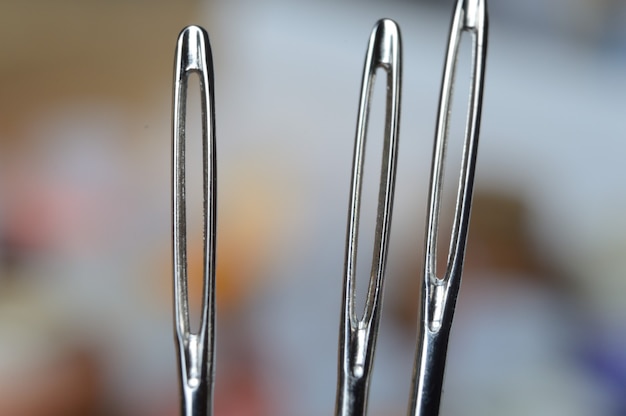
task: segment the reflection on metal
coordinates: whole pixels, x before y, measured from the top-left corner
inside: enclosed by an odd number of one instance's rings
[[[382,292],[387,254],[395,181],[400,104],[401,74],[401,41],[398,25],[389,19],[383,19],[376,24],[371,35],[365,63],[358,117],[353,164],[347,235],[341,322],[340,327],[338,383],[335,414],[339,416],[362,415],[366,413],[369,383],[380,317]],[[382,168],[381,172],[373,259],[365,308],[362,318],[358,319],[355,312],[355,275],[364,155],[371,96],[377,69],[383,69],[387,75],[386,109]]]
[[[436,416],[439,412],[448,341],[461,278],[469,221],[480,124],[487,43],[487,16],[485,0],[458,0],[453,16],[442,84],[431,171],[421,317],[408,416]],[[394,194],[398,140],[402,70],[401,59],[401,39],[398,25],[392,20],[382,19],[373,27],[365,62],[358,115],[349,206],[339,346],[338,378],[335,416],[362,416],[366,414],[369,388],[380,318]],[[182,416],[204,416],[213,414],[216,212],[216,175],[214,81],[212,60],[208,36],[204,30],[195,25],[184,29],[179,36],[176,53],[173,113],[173,221],[175,328],[181,391]],[[201,98],[203,179],[204,283],[200,327],[196,333],[190,328],[187,265],[185,153],[186,109],[188,79],[191,74],[199,75]],[[471,87],[455,214],[445,274],[441,277],[436,276],[437,244],[444,164],[456,63],[461,36],[465,31],[473,37],[473,52]],[[374,240],[374,251],[364,312],[360,318],[355,311],[355,278],[364,158],[371,98],[377,69],[386,74],[386,103],[382,158]]]
[[[452,21],[449,42],[442,83],[431,173],[427,225],[426,248],[421,300],[421,317],[417,350],[413,376],[412,394],[408,415],[413,416],[437,416],[439,410],[449,336],[457,297],[459,291],[469,223],[471,203],[479,135],[487,44],[488,20],[485,0],[458,0]],[[436,275],[436,253],[444,164],[456,63],[461,36],[465,31],[472,36],[473,47],[472,78],[465,135],[455,213],[445,275],[440,278]]]
[[[176,52],[173,109],[173,245],[175,325],[181,392],[181,416],[201,416],[212,415],[214,367],[215,280],[216,202],[215,110],[214,105],[214,78],[211,51],[207,33],[201,27],[191,26],[184,29],[179,36]],[[197,74],[200,80],[201,98],[202,129],[204,249],[203,292],[201,319],[199,331],[194,333],[190,327],[188,292],[187,255],[185,160],[186,118],[186,107],[188,79],[191,74]]]

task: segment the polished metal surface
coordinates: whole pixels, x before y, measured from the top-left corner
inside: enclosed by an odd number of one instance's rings
[[[439,412],[448,342],[457,297],[459,291],[468,230],[480,126],[487,43],[488,21],[485,0],[458,0],[453,16],[442,84],[431,172],[427,225],[426,247],[421,299],[422,305],[418,344],[413,376],[412,394],[408,416],[437,416]],[[445,153],[448,137],[448,128],[456,63],[461,35],[465,32],[472,36],[473,43],[472,74],[468,113],[455,213],[445,275],[441,278],[436,275],[437,243]]]
[[[214,367],[214,332],[216,209],[216,170],[215,137],[214,80],[212,59],[208,35],[201,27],[189,26],[180,33],[176,50],[173,107],[173,257],[175,324],[175,335],[178,358],[181,393],[181,416],[201,416],[212,415]],[[204,249],[203,294],[200,328],[196,333],[190,327],[188,291],[187,256],[185,159],[187,79],[194,74],[199,75],[201,94],[203,181],[203,231]]]
[[[389,19],[383,19],[376,24],[371,35],[365,63],[358,116],[349,207],[341,321],[340,327],[338,381],[335,414],[339,416],[362,415],[366,413],[370,377],[380,317],[381,301],[385,269],[395,181],[400,104],[401,72],[401,41],[398,25]],[[360,320],[355,315],[355,289],[354,285],[356,264],[362,181],[366,137],[371,97],[377,68],[384,70],[387,76],[386,112],[382,166],[378,199],[378,206],[373,259],[364,313]]]

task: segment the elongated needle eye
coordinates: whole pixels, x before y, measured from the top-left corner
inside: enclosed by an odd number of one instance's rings
[[[372,361],[380,317],[380,308],[387,253],[395,179],[399,122],[401,77],[401,44],[399,28],[393,20],[383,19],[376,24],[372,32],[366,57],[358,116],[349,207],[342,309],[339,346],[339,371],[337,391],[336,416],[365,415]],[[374,251],[368,292],[363,317],[357,320],[354,308],[355,291],[354,287],[362,182],[366,135],[372,93],[376,69],[383,69],[387,76],[387,88],[383,156],[378,199],[378,211],[375,232]]]
[[[485,0],[458,0],[452,21],[442,83],[431,172],[424,271],[421,300],[422,305],[418,344],[413,376],[413,392],[409,409],[409,416],[431,416],[438,415],[442,388],[448,341],[457,296],[459,291],[468,230],[477,154],[481,115],[487,45],[488,20]],[[463,33],[471,34],[473,42],[473,57],[468,111],[454,219],[445,275],[441,277],[436,276],[437,244],[443,175],[455,71],[461,37]]]
[[[216,240],[216,171],[214,81],[213,67],[209,39],[205,30],[197,26],[189,26],[180,33],[176,49],[173,106],[173,246],[175,330],[181,391],[181,416],[212,415],[214,367],[215,244]],[[186,128],[186,108],[188,80],[191,75],[198,75],[200,83],[202,130],[203,189],[203,235],[204,255],[202,307],[200,327],[196,333],[190,329],[187,256],[185,156]]]

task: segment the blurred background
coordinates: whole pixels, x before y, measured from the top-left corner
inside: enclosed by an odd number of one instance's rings
[[[65,1],[25,0],[0,3],[0,416],[60,415],[177,415],[179,403],[172,321],[171,218],[171,101],[174,47],[178,33],[188,23],[202,24],[210,33],[215,61],[218,164],[218,263],[216,412],[217,416],[312,415],[331,414],[334,408],[344,243],[353,142],[362,67],[369,32],[378,18],[391,17],[401,26],[404,48],[403,104],[395,207],[382,319],[369,405],[371,415],[404,415],[407,408],[416,337],[428,179],[439,87],[453,1],[434,0],[344,2],[318,1]],[[450,344],[442,415],[626,415],[626,234],[623,154],[626,150],[626,2],[619,0],[500,1],[490,2],[490,39],[476,188],[464,278]],[[363,303],[373,228],[382,108],[375,104],[366,177],[358,294]],[[190,209],[191,294],[199,307],[201,247],[198,203]],[[450,219],[464,117],[453,118],[446,210]],[[455,106],[463,114],[469,77],[466,53],[461,59]],[[200,137],[198,109],[190,113],[191,139]],[[199,160],[191,160],[190,187],[197,186]]]

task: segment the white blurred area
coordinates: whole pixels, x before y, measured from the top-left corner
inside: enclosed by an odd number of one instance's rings
[[[334,407],[344,243],[354,133],[364,53],[371,28],[381,16],[397,20],[402,31],[404,55],[402,111],[396,195],[384,308],[370,397],[371,415],[404,415],[407,409],[414,352],[427,188],[441,74],[452,7],[452,1],[376,2],[235,1],[195,2],[27,2],[1,5],[0,134],[0,415],[177,415],[178,400],[171,304],[171,85],[175,39],[184,24],[199,23],[210,32],[215,66],[218,167],[218,295],[216,415],[331,415]],[[624,302],[626,235],[623,155],[626,151],[626,2],[578,0],[551,2],[491,1],[489,49],[474,210],[464,277],[450,347],[442,415],[626,415],[626,307]],[[200,241],[191,247],[192,290],[197,296]],[[366,190],[364,232],[373,227],[374,193]],[[369,146],[375,162],[380,121],[373,120]],[[365,269],[370,249],[364,241],[358,265]],[[467,83],[459,69],[459,101]]]

